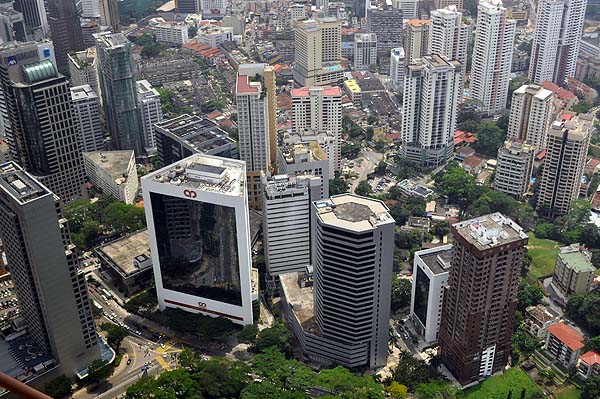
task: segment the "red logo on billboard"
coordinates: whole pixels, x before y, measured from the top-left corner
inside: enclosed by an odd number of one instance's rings
[[[203,302],[198,302],[198,306],[202,308],[206,308],[207,306],[207,304]]]
[[[183,195],[189,198],[195,198],[197,197],[197,193],[195,191],[186,189],[183,193],[185,194]]]

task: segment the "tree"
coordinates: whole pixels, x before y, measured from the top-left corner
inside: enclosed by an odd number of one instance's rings
[[[374,170],[374,174],[378,176],[383,176],[385,173],[387,166],[386,162],[382,160],[381,160],[375,168]]]
[[[424,383],[437,378],[438,376],[437,371],[431,366],[424,361],[415,357],[410,352],[402,351],[399,355],[398,365],[393,372],[393,380],[405,385],[410,389],[415,389],[419,384]]]
[[[398,248],[405,249],[412,249],[420,246],[422,242],[422,235],[420,232],[411,230],[409,231],[401,230],[396,232],[395,237],[395,244]]]
[[[256,355],[252,360],[252,371],[263,377],[279,388],[283,391],[288,391],[305,392],[314,386],[315,382],[315,374],[309,367],[294,359],[286,359],[285,355],[274,347],[266,349],[263,353]]]
[[[592,350],[593,351],[600,353],[600,335],[599,335],[592,338],[585,340],[585,350],[588,351]]]
[[[256,340],[258,329],[259,328],[253,324],[245,326],[238,335],[238,338],[240,342],[248,344],[254,344]]]
[[[190,38],[194,38],[197,34],[197,32],[198,30],[196,26],[190,26],[188,29],[188,37]]]
[[[473,145],[473,148],[478,152],[494,158],[497,154],[498,149],[502,146],[506,138],[506,133],[501,130],[494,122],[489,121],[485,121],[480,123],[476,132],[477,140]]]
[[[336,172],[336,177],[333,179],[329,180],[329,195],[332,196],[344,193],[347,193],[349,190],[349,185],[345,180],[340,177],[338,172]]]
[[[370,125],[376,124],[378,122],[378,118],[374,115],[370,114],[367,118],[367,123]]]
[[[96,359],[88,367],[88,376],[91,380],[95,381],[99,381],[107,379],[112,374],[113,370],[113,366],[105,360]]]
[[[524,313],[527,307],[536,305],[541,303],[544,297],[543,292],[540,287],[529,284],[523,280],[522,280],[519,285],[517,293],[517,308],[520,312]]]
[[[113,349],[118,350],[122,341],[128,334],[128,330],[124,327],[110,323],[104,323],[100,326],[102,330],[107,332],[107,342]]]
[[[529,271],[532,261],[532,257],[530,253],[528,251],[527,247],[524,247],[524,253],[521,270],[521,277],[526,277]]]
[[[451,227],[449,222],[444,220],[443,221],[439,221],[434,224],[433,229],[432,231],[434,235],[440,238],[442,238],[448,234],[450,233]]]
[[[310,397],[305,392],[289,392],[283,391],[275,385],[267,381],[268,382],[254,382],[245,387],[241,394],[240,399],[309,399]]]
[[[285,353],[289,353],[290,347],[289,341],[291,337],[289,332],[285,325],[280,323],[270,327],[259,331],[256,338],[256,342],[252,348],[253,352],[262,352],[268,348],[275,347]]]
[[[386,388],[386,392],[394,398],[397,399],[405,398],[406,397],[408,393],[408,389],[406,386],[395,381],[392,381],[390,385]]]
[[[317,376],[316,381],[316,385],[330,390],[341,399],[383,399],[385,396],[382,386],[375,381],[371,375],[359,376],[351,372],[343,367],[339,366],[332,369],[322,370]]]
[[[72,382],[69,378],[64,375],[60,375],[47,383],[44,390],[47,395],[53,398],[58,399],[62,398],[68,395],[72,392]]]
[[[566,307],[566,312],[567,316],[590,332],[592,336],[600,335],[600,289],[595,289],[585,296],[574,294],[568,300]]]
[[[433,380],[428,382],[419,384],[415,391],[417,398],[422,399],[455,399],[459,391],[458,388],[451,384],[450,382],[441,380]]]
[[[249,367],[245,363],[237,361],[231,361],[221,358],[214,358],[207,361],[200,362],[198,370],[193,376],[196,381],[203,398],[207,399],[238,398],[243,390],[250,381],[249,375],[251,371]]]
[[[343,157],[350,159],[353,159],[357,157],[360,152],[361,148],[359,144],[351,143],[352,142],[347,142],[343,144],[342,145],[341,152]]]
[[[355,190],[355,194],[357,195],[364,196],[369,196],[373,194],[373,191],[371,186],[368,181],[360,181],[358,185]]]
[[[223,100],[211,99],[200,104],[200,110],[205,113],[209,113],[216,110],[221,111],[223,110],[225,106],[225,102]]]
[[[456,204],[466,208],[473,200],[475,190],[475,182],[474,177],[461,168],[457,167],[449,170],[447,172],[437,176],[435,180],[437,189],[441,194],[447,196],[450,203]]]
[[[582,384],[581,394],[580,399],[596,399],[600,397],[600,376],[596,376],[586,379]]]
[[[129,399],[164,398],[168,398],[203,399],[197,383],[188,372],[182,369],[167,371],[161,374],[156,380],[150,377],[143,378],[127,389],[126,398]]]
[[[391,302],[391,311],[395,312],[405,307],[410,305],[411,294],[412,290],[412,284],[408,279],[395,275],[392,281]]]

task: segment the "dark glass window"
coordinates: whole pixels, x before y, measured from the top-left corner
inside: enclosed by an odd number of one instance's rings
[[[428,304],[428,297],[430,282],[429,278],[423,271],[420,267],[417,267],[416,280],[415,294],[414,305],[414,312],[424,326],[426,327],[426,320]]]
[[[214,300],[242,306],[240,282],[235,208],[179,198],[151,192],[152,209],[155,227],[162,280],[164,288]]]

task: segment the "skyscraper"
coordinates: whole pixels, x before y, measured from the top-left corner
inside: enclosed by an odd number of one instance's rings
[[[537,85],[523,85],[513,92],[511,104],[507,135],[507,140],[516,140],[525,141],[529,144],[534,145],[538,152],[544,150],[546,143],[547,131],[550,125],[552,116],[552,107],[553,93]]]
[[[334,17],[329,17],[318,20],[311,20],[299,22],[295,30],[295,64],[293,73],[295,82],[301,86],[318,86],[334,84],[343,81],[343,69],[341,65],[341,22]]]
[[[403,119],[401,133],[404,143],[403,150],[404,156],[416,163],[430,167],[436,167],[446,163],[452,154],[453,146],[453,137],[456,125],[457,105],[460,94],[461,80],[461,64],[457,61],[448,61],[438,55],[432,55],[414,60],[407,68],[404,85],[403,112]]]
[[[471,79],[471,98],[477,100],[481,112],[488,114],[494,114],[502,112],[506,108],[506,103],[512,59],[516,22],[508,18],[508,10],[502,6],[501,0],[492,0],[488,1],[481,1],[478,6],[477,28],[472,58]]]
[[[380,67],[385,71],[389,66],[390,58],[390,50],[403,46],[403,14],[401,10],[393,8],[390,6],[386,5],[375,8],[371,8],[368,12],[368,32],[376,34],[377,40],[377,56]]]
[[[74,124],[77,132],[81,151],[86,152],[98,151],[104,149],[104,139],[102,122],[100,114],[100,105],[98,96],[89,85],[70,87],[71,98],[73,109]]]
[[[564,84],[567,77],[575,77],[576,64],[583,26],[587,0],[540,0],[537,7],[536,20],[536,25],[530,60],[529,79],[539,84],[547,80],[552,81],[560,85]]]
[[[519,141],[506,141],[503,147],[498,149],[497,160],[497,165],[495,173],[494,190],[506,193],[513,196],[518,199],[522,199],[524,194],[528,191],[532,172],[535,153],[536,153],[535,146]]]
[[[144,140],[144,144],[146,152],[151,152],[155,150],[156,146],[154,130],[154,124],[163,121],[163,113],[161,107],[160,96],[157,90],[146,80],[140,80],[136,82],[137,86],[138,100],[138,107],[140,114],[140,120],[142,127]]]
[[[99,8],[99,4],[101,0],[81,0],[81,17],[86,18],[99,18],[100,16]]]
[[[409,64],[414,60],[422,57],[428,54],[429,37],[429,28],[430,20],[425,20],[411,19],[405,23],[404,38],[404,44],[405,62],[407,66]]]
[[[24,318],[28,332],[42,351],[50,353],[60,364],[62,372],[71,376],[85,369],[94,360],[100,357],[94,323],[84,273],[80,270],[77,255],[69,237],[69,228],[61,213],[58,198],[47,188],[13,162],[2,165],[0,172],[0,233],[20,305],[20,315]]]
[[[342,93],[339,87],[307,87],[303,88],[292,89],[291,93],[292,103],[292,131],[299,132],[309,129],[316,131],[328,131],[334,134],[337,138],[337,142],[334,153],[334,160],[335,170],[339,170],[341,158],[342,105]]]
[[[69,64],[70,81],[73,86],[89,85],[99,98],[101,96],[99,79],[98,74],[98,58],[96,55],[96,48],[93,47],[83,51],[68,54]]]
[[[462,385],[467,385],[502,371],[507,363],[511,348],[511,337],[513,332],[514,316],[517,303],[516,295],[520,277],[524,248],[529,240],[523,229],[510,219],[499,213],[496,213],[453,224],[452,229],[454,242],[448,286],[444,293],[443,305],[439,339],[442,361]]]
[[[119,28],[120,19],[119,12],[119,0],[98,0],[99,2],[100,22],[105,26],[109,26],[113,32],[118,32]]]
[[[26,28],[26,33],[29,40],[40,40],[48,34],[50,29],[48,23],[48,19],[46,14],[45,3],[43,0],[15,0],[13,4],[15,10],[22,13]]]
[[[47,9],[48,19],[52,40],[55,47],[57,66],[61,73],[65,74],[69,74],[68,57],[68,53],[76,51],[84,50],[83,38],[77,8],[74,0],[54,0],[45,2]]]
[[[43,184],[48,187],[65,202],[80,198],[85,193],[83,160],[76,130],[68,80],[58,73],[53,63],[49,59],[37,63],[22,65],[12,65],[3,70],[3,86],[10,129],[6,130],[12,160],[16,161]]]
[[[253,320],[252,302],[259,295],[251,280],[251,263],[249,221],[245,169],[244,162],[200,154],[196,154],[142,177],[142,186],[158,300],[161,309],[168,307],[181,309],[214,317],[221,316],[239,324],[251,324]]]
[[[362,19],[367,17],[367,11],[370,5],[370,0],[353,0],[354,2],[354,16],[359,19]]]
[[[260,208],[261,202],[261,180],[260,171],[268,173],[275,169],[276,159],[276,128],[275,119],[276,115],[275,78],[273,67],[265,64],[243,64],[239,66],[236,87],[236,102],[238,117],[238,129],[240,149],[240,159],[246,162],[246,169],[248,180],[248,201],[251,207]]]
[[[405,71],[405,55],[404,48],[400,47],[391,50],[390,59],[390,76],[394,90],[402,92],[404,83]]]
[[[373,33],[356,33],[354,36],[354,68],[360,70],[364,70],[376,65],[377,63],[377,36]]]
[[[571,207],[572,202],[578,198],[581,179],[583,174],[592,130],[595,119],[592,114],[577,114],[570,112],[564,112],[552,124],[548,132],[545,157],[542,172],[540,177],[537,204],[538,212],[550,217],[554,217],[567,214]]]
[[[405,19],[419,19],[419,6],[420,0],[393,0],[393,7],[401,10]]]
[[[133,149],[138,157],[144,153],[144,146],[143,131],[140,125],[136,82],[135,77],[135,68],[133,60],[133,46],[122,33],[103,32],[95,35],[96,43],[96,54],[99,60],[98,66],[105,119],[112,142],[110,146],[114,149]]]
[[[463,74],[466,72],[467,54],[468,43],[471,35],[471,25],[464,22],[462,16],[455,6],[431,11],[429,27],[428,42],[429,54],[437,54],[449,60],[456,60],[461,63]]]

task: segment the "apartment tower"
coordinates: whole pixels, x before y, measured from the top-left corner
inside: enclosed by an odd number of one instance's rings
[[[519,141],[506,141],[503,147],[498,149],[497,158],[497,165],[495,173],[494,190],[508,194],[518,199],[522,199],[529,189],[530,179],[532,174],[534,157],[536,153],[536,147],[525,142]]]
[[[72,376],[86,369],[91,362],[100,357],[95,327],[84,273],[80,268],[75,246],[70,242],[68,223],[62,215],[58,197],[28,173],[22,170],[17,164],[11,162],[2,165],[0,172],[0,234],[19,301],[20,315],[24,319],[28,332],[42,351],[50,353],[60,365],[62,373]]]
[[[428,43],[429,54],[437,54],[448,60],[456,60],[461,63],[463,75],[466,71],[467,57],[467,52],[468,44],[470,40],[472,27],[463,21],[462,15],[454,5],[447,8],[441,9],[431,11],[429,26]]]
[[[423,57],[428,54],[429,36],[429,28],[430,20],[425,20],[412,19],[407,21],[405,25],[404,45],[405,61],[406,65],[410,64],[413,60]]]
[[[501,0],[491,0],[489,1],[481,1],[478,6],[477,27],[472,59],[471,78],[471,98],[478,101],[480,111],[486,114],[499,114],[505,109],[511,68],[516,21],[508,19],[508,10],[502,6]]]
[[[454,224],[452,230],[454,241],[448,285],[444,293],[439,339],[442,361],[462,386],[468,385],[504,370],[510,354],[515,312],[517,302],[516,295],[518,287],[524,251],[528,238],[523,229],[510,219],[499,213],[494,213]]]
[[[354,68],[358,70],[367,70],[371,67],[377,65],[377,36],[373,33],[356,33],[354,36]]]
[[[99,98],[101,96],[99,79],[98,74],[98,59],[96,56],[96,50],[95,46],[83,51],[71,53],[68,53],[70,81],[73,86],[89,85]]]
[[[374,33],[377,38],[377,55],[378,63],[383,70],[387,70],[390,62],[390,50],[403,46],[403,14],[401,10],[393,8],[388,5],[384,5],[377,8],[371,8],[368,12],[368,32]]]
[[[143,133],[145,152],[150,153],[156,150],[156,143],[154,129],[154,124],[163,121],[163,113],[161,108],[160,95],[156,89],[146,80],[140,80],[136,82],[137,87],[139,115]]]
[[[390,55],[390,76],[393,88],[396,91],[402,92],[404,83],[405,71],[405,55],[404,48],[400,47],[391,50]]]
[[[552,108],[553,92],[536,85],[532,84],[530,85],[523,85],[513,92],[511,104],[507,135],[507,140],[514,140],[525,141],[535,147],[538,153],[545,148],[546,143],[547,131],[550,125],[552,116]]]
[[[99,151],[104,149],[104,137],[100,109],[99,97],[92,89],[89,85],[70,87],[71,100],[72,104],[75,128],[78,133],[79,143],[81,151],[86,152]]]

